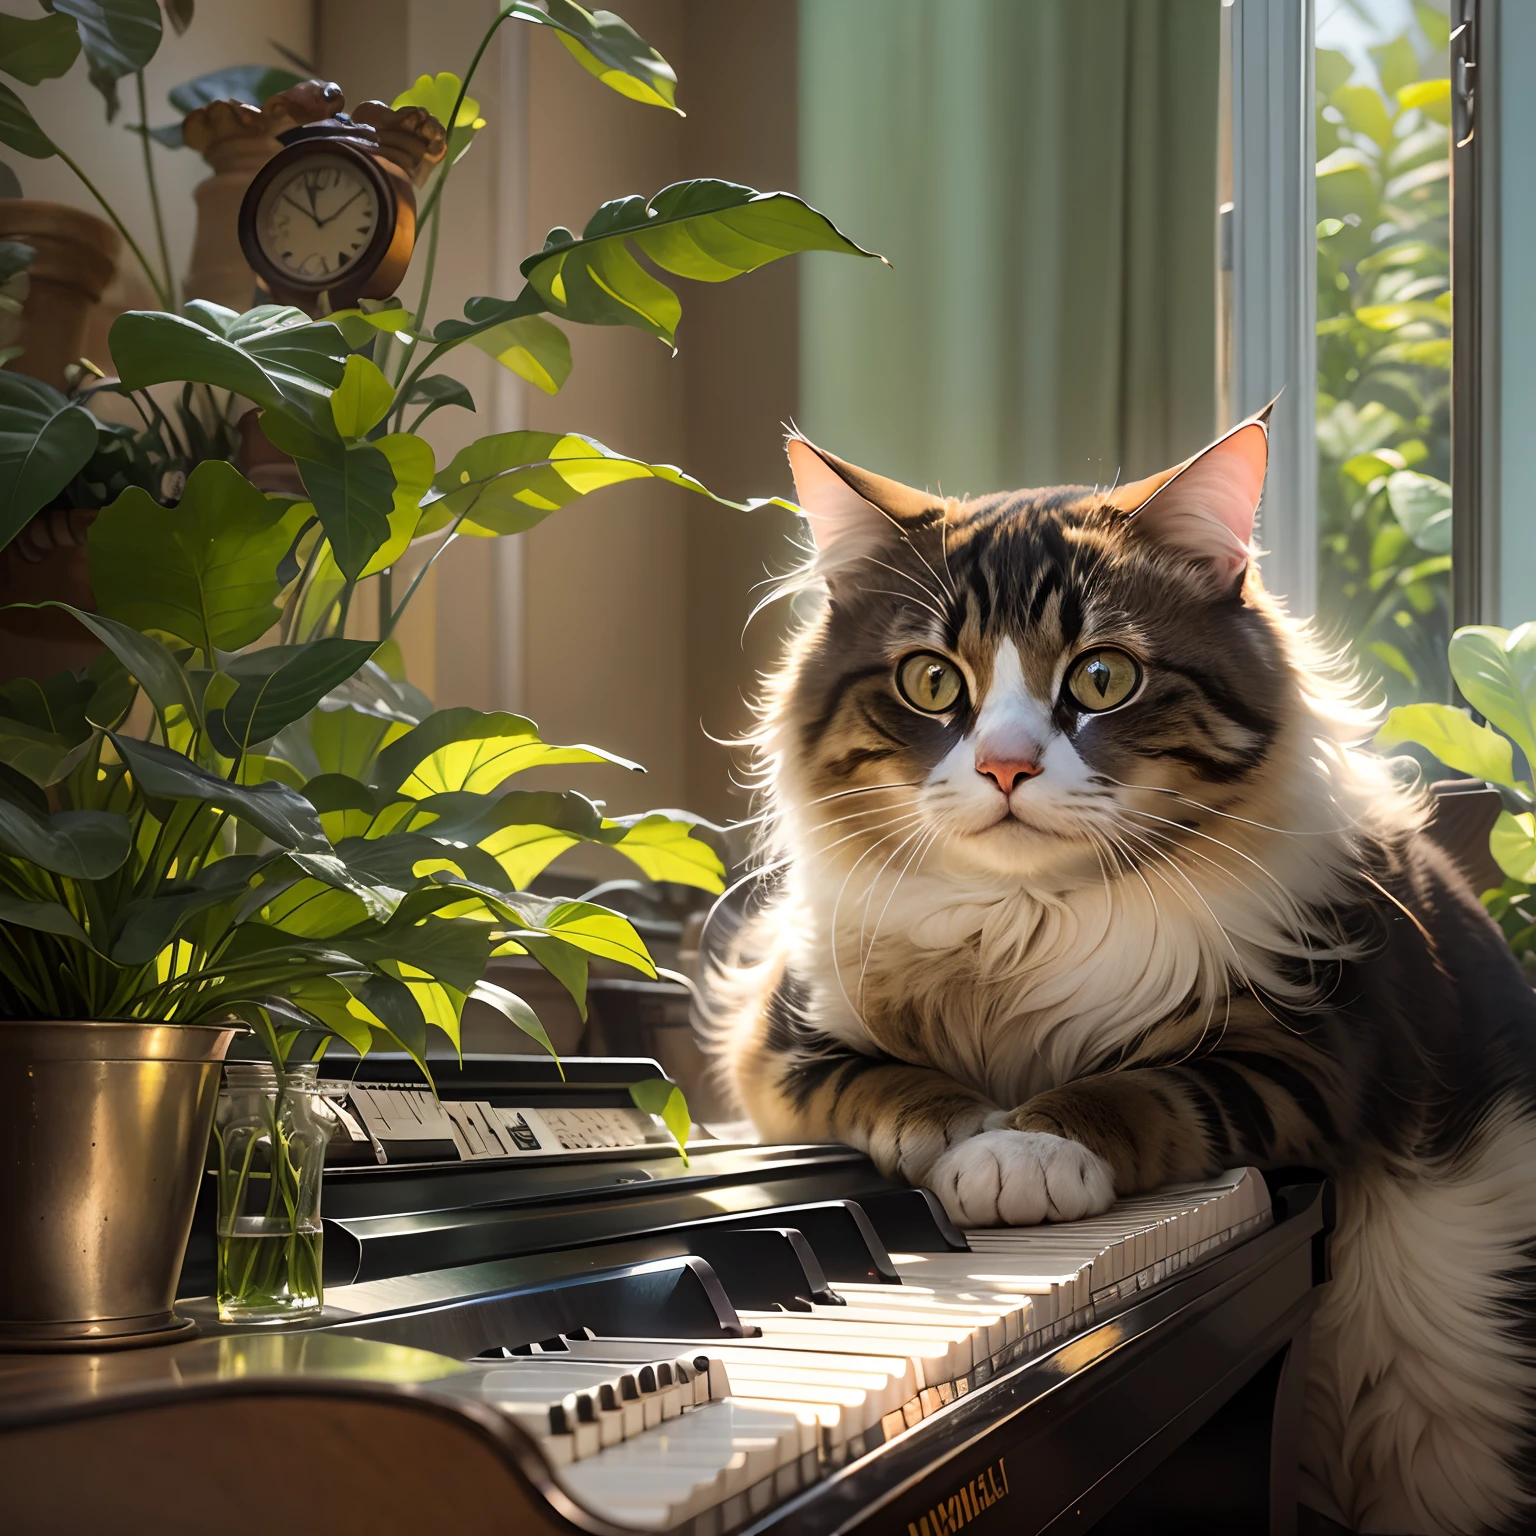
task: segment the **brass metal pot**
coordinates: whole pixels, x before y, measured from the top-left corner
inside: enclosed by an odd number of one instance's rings
[[[219,1084],[220,1064],[238,1028],[232,1025],[170,1025],[78,1021],[0,1022],[0,1242],[7,1256],[0,1266],[0,1350],[108,1345],[179,1327],[172,1305],[203,1170]]]

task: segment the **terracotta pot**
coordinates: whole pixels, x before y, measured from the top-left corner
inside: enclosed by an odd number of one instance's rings
[[[277,135],[293,127],[327,117],[344,104],[339,86],[311,79],[274,96],[260,107],[229,100],[214,101],[189,113],[182,128],[187,146],[199,152],[213,173],[194,188],[198,219],[184,288],[188,298],[204,299],[241,312],[264,300],[242,252],[238,234],[238,216],[246,192],[254,176],[281,147]]]
[[[114,228],[96,215],[64,205],[32,199],[0,198],[0,239],[19,241],[33,248],[35,256],[29,272],[30,286],[20,319],[18,341],[26,350],[7,366],[61,388],[65,385],[65,366],[82,356],[88,317],[113,277],[122,240]]]
[[[59,600],[90,612],[95,608],[89,581],[88,529],[98,515],[96,509],[52,509],[37,514],[0,553],[0,605]],[[57,610],[10,609],[0,606],[0,682],[26,676],[42,680],[61,670],[77,671],[92,664],[103,646],[71,617]]]
[[[238,421],[239,443],[235,460],[236,468],[258,489],[269,494],[307,498],[308,494],[304,486],[295,459],[273,446],[260,427],[261,408],[252,408],[244,413]]]

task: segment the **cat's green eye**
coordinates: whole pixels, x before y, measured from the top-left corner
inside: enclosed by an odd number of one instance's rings
[[[925,713],[945,713],[962,701],[965,690],[964,679],[958,667],[942,655],[931,652],[918,652],[904,659],[897,668],[896,678],[898,690],[905,701],[914,708]]]
[[[1089,651],[1078,657],[1069,667],[1066,680],[1067,691],[1080,708],[1089,712],[1102,712],[1118,707],[1135,693],[1142,676],[1140,664],[1125,651],[1106,647]]]

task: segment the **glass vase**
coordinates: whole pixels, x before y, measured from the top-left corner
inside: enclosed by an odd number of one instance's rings
[[[324,1152],[332,1128],[319,1100],[316,1064],[306,1063],[279,1071],[266,1063],[238,1063],[225,1066],[225,1083],[217,1106],[214,1139],[218,1160],[217,1291],[220,1320],[228,1322],[280,1322],[319,1312],[323,1301],[320,1205]]]

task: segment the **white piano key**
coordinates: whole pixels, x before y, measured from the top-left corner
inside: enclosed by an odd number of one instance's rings
[[[859,1390],[865,1393],[869,1408],[859,1428],[867,1428],[891,1411],[899,1411],[904,1400],[896,1383],[885,1373],[860,1372],[844,1369],[821,1369],[801,1364],[777,1365],[766,1363],[766,1358],[737,1368],[733,1385],[737,1394],[763,1399],[778,1398],[792,1400],[796,1390],[805,1385],[824,1386]]]
[[[865,1355],[840,1350],[789,1348],[767,1339],[742,1339],[723,1344],[712,1340],[707,1347],[712,1367],[718,1361],[722,1376],[729,1370],[730,1399],[734,1401],[746,1395],[741,1384],[764,1369],[815,1376],[822,1375],[832,1384],[858,1382],[867,1377],[882,1382],[880,1397],[897,1406],[916,1397],[920,1389],[913,1361],[903,1354]],[[571,1351],[582,1359],[622,1358],[631,1351],[634,1357],[652,1359],[670,1349],[686,1348],[686,1341],[603,1339],[571,1341]]]
[[[895,1324],[876,1322],[851,1322],[825,1315],[747,1311],[739,1313],[742,1320],[760,1328],[765,1338],[806,1340],[810,1347],[860,1346],[883,1352],[905,1353],[924,1361],[925,1386],[966,1374],[974,1364],[970,1329],[950,1328],[935,1324]],[[838,1313],[844,1309],[826,1308],[823,1313]]]

